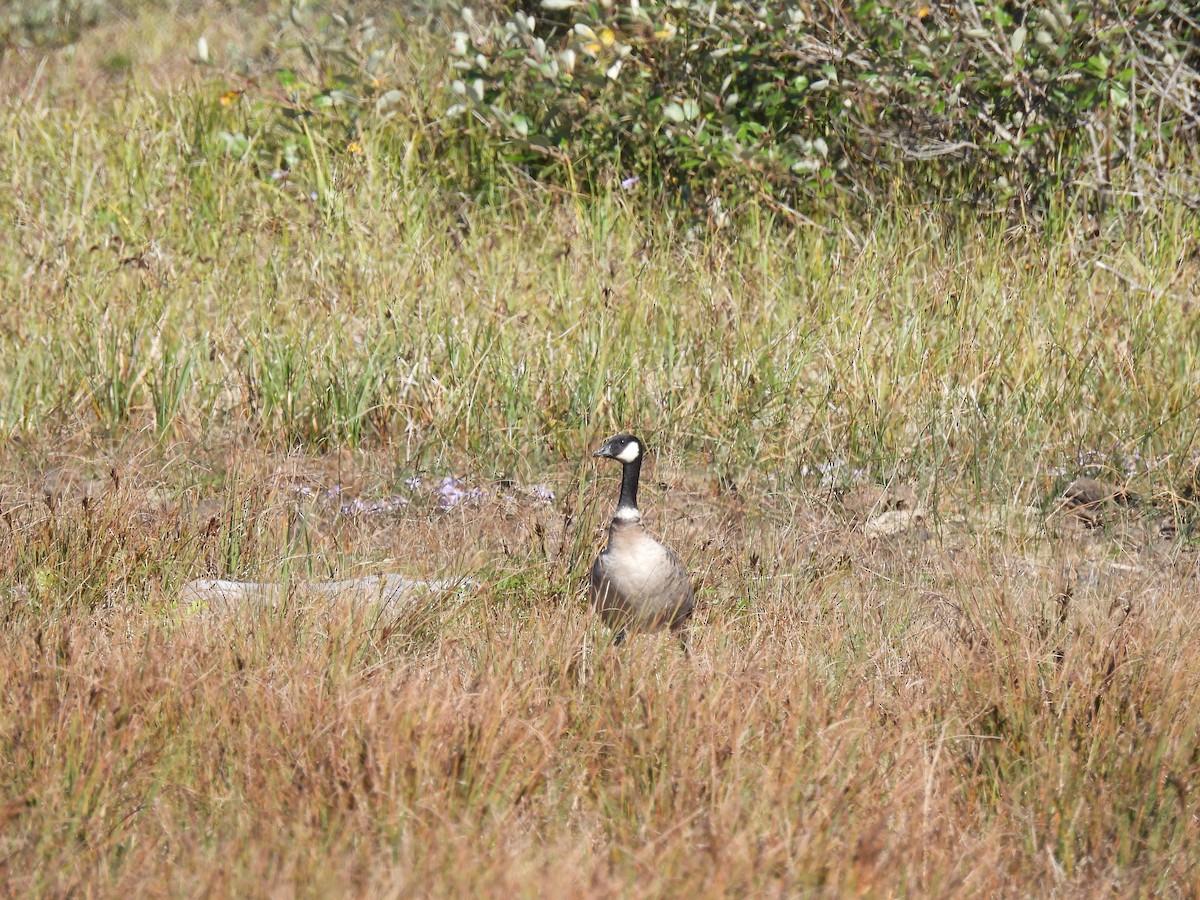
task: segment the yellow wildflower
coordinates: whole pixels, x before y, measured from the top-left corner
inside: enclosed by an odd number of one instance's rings
[[[358,141],[351,141],[347,146],[347,151],[351,154],[363,154],[363,149],[361,145]]]
[[[611,46],[615,40],[615,33],[611,28],[605,27],[599,32],[599,38],[602,45],[606,47]]]
[[[922,6],[917,10],[917,15],[918,19],[923,19],[928,16],[930,12],[930,8],[927,6]]]
[[[219,99],[220,104],[227,107],[245,92],[239,89],[233,89],[222,94]]]

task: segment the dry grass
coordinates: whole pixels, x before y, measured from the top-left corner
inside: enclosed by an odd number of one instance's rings
[[[1195,879],[1197,752],[1196,559],[1169,543],[1148,543],[1116,557],[1118,541],[1059,525],[1023,546],[1009,536],[954,527],[871,541],[837,503],[764,495],[748,509],[662,466],[648,503],[661,527],[705,580],[691,660],[666,639],[642,638],[616,652],[582,605],[577,554],[588,555],[603,499],[586,478],[581,521],[563,529],[563,502],[543,506],[510,491],[452,509],[346,519],[325,502],[296,499],[296,481],[328,487],[330,461],[291,459],[286,480],[265,456],[240,459],[238,480],[213,491],[232,500],[186,512],[126,465],[123,479],[63,488],[53,510],[35,499],[43,485],[11,488],[2,569],[26,574],[27,593],[5,600],[3,635],[4,872],[15,892],[491,894],[830,892],[1152,892]],[[252,571],[278,565],[303,518],[309,558],[369,561],[419,574],[474,573],[482,584],[465,599],[440,598],[385,626],[297,601],[273,612],[211,621],[174,605],[172,580],[219,569],[236,539]],[[371,457],[340,461],[342,483],[372,484]],[[577,477],[566,469],[551,477],[561,499]]]
[[[729,233],[712,234],[618,196],[588,200],[517,189],[482,203],[456,192],[452,161],[407,152],[425,138],[416,123],[364,135],[360,156],[325,145],[329,194],[312,202],[307,169],[275,181],[217,150],[212,131],[261,126],[261,110],[216,101],[227,85],[194,79],[180,63],[201,28],[253,40],[207,7],[138,43],[140,22],[111,24],[67,58],[6,60],[0,130],[0,278],[0,879],[14,895],[385,895],[1184,894],[1199,881],[1197,559],[1194,549],[1197,225],[1170,207],[1087,231],[1062,210],[1037,233],[942,210],[883,209],[874,220],[797,231],[749,214]],[[585,458],[597,439],[621,426],[642,432],[655,451],[643,495],[652,522],[701,581],[691,659],[669,640],[642,636],[618,652],[585,608],[581,587],[617,487]],[[473,592],[416,605],[394,623],[313,603],[296,591],[276,610],[218,619],[180,606],[178,588],[191,578],[321,579],[387,572],[475,579]],[[1055,506],[1066,479],[1097,473],[1140,495],[1131,505],[1107,504],[1086,523]],[[854,492],[866,483],[910,484],[922,513],[886,536]],[[435,488],[447,472],[487,493],[440,508]],[[127,76],[96,74],[107,47],[141,50]]]

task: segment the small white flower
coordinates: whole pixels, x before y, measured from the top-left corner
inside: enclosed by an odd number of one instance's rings
[[[518,10],[513,14],[513,21],[519,34],[532,34],[534,30],[535,20],[522,11]]]
[[[577,5],[577,0],[541,0],[540,6],[545,9],[552,10],[563,10],[571,8]]]
[[[617,61],[606,70],[606,75],[609,80],[616,80],[619,76],[620,72],[622,68],[623,60],[618,59]]]
[[[564,70],[568,73],[572,72],[574,68],[577,59],[575,51],[570,48],[561,51],[558,57]]]

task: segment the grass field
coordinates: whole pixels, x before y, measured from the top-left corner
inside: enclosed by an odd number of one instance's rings
[[[893,204],[803,227],[746,209],[729,228],[711,229],[628,192],[588,198],[522,184],[481,201],[453,188],[455,159],[427,151],[422,122],[402,120],[345,145],[319,141],[315,162],[288,174],[263,172],[224,152],[220,131],[257,135],[264,118],[249,96],[220,99],[233,84],[188,60],[201,33],[214,48],[262,39],[254,11],[205,5],[188,16],[154,11],[100,25],[68,50],[10,53],[0,65],[0,757],[0,879],[14,895],[868,895],[1187,895],[1200,881],[1200,668],[1196,520],[1200,346],[1198,221],[1169,202],[1099,221],[1075,217],[1067,200],[1034,225],[972,209]],[[642,494],[651,527],[678,550],[701,588],[690,659],[667,638],[641,636],[617,651],[585,606],[584,579],[616,500],[616,472],[589,459],[599,440],[620,429],[639,432],[654,452]],[[302,582],[383,573],[472,580],[467,591],[414,604],[393,621],[308,601],[297,589],[273,610],[216,618],[180,603],[179,588],[196,577]],[[435,92],[436,67],[418,44],[394,69],[411,102]],[[1122,491],[1093,510],[1063,508],[1064,488],[1091,475]]]

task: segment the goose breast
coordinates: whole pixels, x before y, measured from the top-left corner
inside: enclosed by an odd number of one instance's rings
[[[694,606],[694,594],[691,580],[676,554],[649,535],[641,524],[614,522],[610,528],[608,545],[596,560],[591,573],[591,593],[593,605],[604,621],[612,627],[632,626],[649,630],[665,627],[679,628],[688,619]]]

